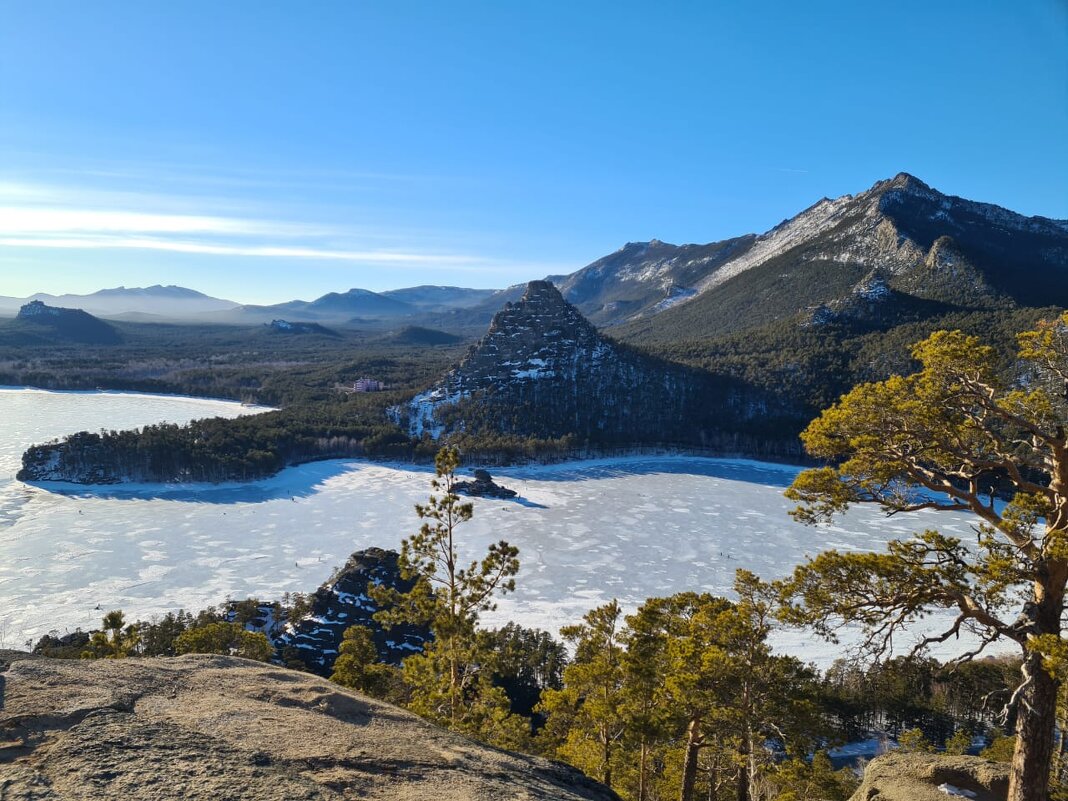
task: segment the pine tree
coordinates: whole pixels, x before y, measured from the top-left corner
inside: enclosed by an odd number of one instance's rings
[[[933,609],[948,609],[956,617],[945,630],[922,641],[921,647],[953,638],[966,626],[982,631],[981,648],[1000,638],[1016,642],[1023,653],[1020,684],[1011,699],[1016,710],[1016,752],[1010,772],[1009,801],[1047,801],[1052,760],[1059,680],[1046,662],[1062,648],[1061,624],[1068,584],[1068,331],[1068,314],[1021,335],[1017,376],[1010,382],[997,372],[997,353],[977,338],[957,332],[937,332],[912,349],[921,369],[910,375],[857,386],[811,424],[801,437],[809,453],[837,465],[801,472],[787,494],[801,503],[794,514],[805,523],[821,523],[857,502],[874,502],[891,514],[933,509],[971,512],[981,521],[976,547],[930,529],[909,540],[890,542],[887,554],[826,552],[799,568],[787,588],[795,621],[809,623],[830,637],[841,622],[859,623],[866,631],[866,644],[877,654],[885,653],[898,632]],[[1011,499],[1004,507],[994,502],[998,493]]]
[[[592,610],[585,615],[582,624],[561,628],[561,637],[574,645],[574,657],[564,671],[563,689],[545,691],[538,709],[548,715],[545,736],[557,739],[559,756],[593,776],[609,787],[613,786],[614,770],[619,762],[627,723],[624,715],[622,621],[622,608],[614,601]]]
[[[918,728],[914,728],[902,732],[898,737],[898,744],[902,753],[932,753],[935,749],[922,730]]]
[[[178,636],[175,641],[175,649],[178,654],[192,653],[229,655],[264,662],[269,661],[274,654],[274,649],[264,633],[249,631],[239,624],[226,622],[218,622],[189,629]]]
[[[964,729],[959,729],[949,738],[945,741],[945,753],[951,755],[962,755],[967,753],[971,747],[972,743],[972,735]]]
[[[123,612],[119,609],[106,613],[102,621],[102,631],[93,632],[86,648],[80,656],[87,659],[108,658],[123,658],[134,654],[139,642],[137,626],[126,624]]]
[[[496,596],[512,591],[519,568],[518,549],[503,541],[490,545],[483,558],[466,564],[461,560],[457,529],[473,517],[473,504],[461,501],[455,487],[460,458],[457,448],[445,446],[437,453],[432,489],[442,495],[431,494],[426,504],[416,505],[417,516],[424,521],[418,533],[403,540],[398,563],[403,579],[415,581],[411,591],[403,593],[387,586],[371,587],[371,594],[381,610],[374,616],[382,625],[411,624],[430,627],[433,637],[423,653],[405,659],[404,680],[411,687],[413,711],[458,730],[475,732],[477,719],[488,720],[507,714],[506,697],[491,685],[491,673],[486,671],[493,656],[478,635],[479,614],[494,609]],[[506,738],[515,735],[514,728],[508,728]]]
[[[400,680],[399,671],[395,667],[381,662],[370,627],[359,625],[352,625],[345,630],[330,680],[347,687],[372,696],[385,699],[396,696]]]

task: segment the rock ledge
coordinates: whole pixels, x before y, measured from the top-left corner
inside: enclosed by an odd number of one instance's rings
[[[876,758],[866,767],[862,784],[849,801],[949,801],[953,799],[972,799],[976,801],[1005,801],[1007,794],[1009,766],[976,757],[890,753]]]
[[[57,660],[0,650],[0,797],[7,801],[75,801],[110,798],[140,801],[179,799],[190,801],[333,801],[358,798],[391,801],[475,801],[494,799],[614,801],[617,795],[563,764],[494,749],[438,728],[401,709],[350,692],[314,676],[230,657],[191,655],[171,659]]]

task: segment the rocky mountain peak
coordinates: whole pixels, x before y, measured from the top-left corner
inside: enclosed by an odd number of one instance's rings
[[[900,172],[892,178],[878,182],[873,186],[873,190],[882,189],[895,189],[916,190],[930,192],[934,191],[931,187],[915,176],[906,172]]]
[[[522,298],[520,302],[528,302],[543,298],[550,301],[557,300],[560,302],[564,302],[563,296],[551,281],[544,280],[535,280],[529,282]]]
[[[565,299],[557,287],[547,281],[531,281],[520,301],[508,304],[495,315],[487,333],[469,352],[455,372],[461,378],[461,389],[473,384],[482,385],[489,381],[533,380],[554,375],[580,353],[590,354],[607,348],[605,342],[593,326]]]

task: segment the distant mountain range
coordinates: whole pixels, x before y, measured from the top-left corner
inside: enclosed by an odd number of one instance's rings
[[[306,322],[326,322],[338,324],[396,320],[471,308],[497,294],[498,290],[474,289],[446,286],[419,286],[376,293],[366,289],[354,288],[344,292],[332,292],[311,301],[296,300],[270,305],[245,305],[232,301],[212,297],[185,287],[156,285],[144,288],[117,287],[83,295],[53,295],[41,293],[25,298],[0,296],[0,316],[14,316],[21,307],[30,301],[40,301],[49,305],[77,308],[101,317],[134,322],[164,322],[251,324],[268,323],[283,316]]]
[[[790,318],[803,325],[876,319],[882,322],[915,320],[957,309],[968,310],[1068,304],[1068,221],[1023,216],[997,206],[944,195],[905,172],[859,193],[821,201],[763,234],[748,234],[708,244],[674,245],[656,240],[631,243],[571,274],[546,277],[596,326],[619,328],[614,334],[627,340],[664,342],[720,336]],[[470,335],[483,328],[505,303],[519,300],[526,284],[498,290],[426,285],[377,293],[359,288],[330,293],[311,301],[297,300],[271,305],[243,305],[180,287],[116,288],[85,295],[36,295],[29,298],[0,298],[0,314],[12,315],[29,300],[82,309],[97,316],[119,319],[258,324],[280,318],[333,325],[421,326]]]
[[[170,319],[194,318],[205,313],[224,311],[236,308],[239,304],[226,300],[218,299],[185,287],[156,285],[144,288],[115,287],[84,295],[71,294],[55,295],[39,293],[26,298],[0,297],[0,315],[14,316],[21,306],[32,301],[39,301],[51,306],[77,308],[97,316],[111,318],[135,320],[146,317],[160,317]]]

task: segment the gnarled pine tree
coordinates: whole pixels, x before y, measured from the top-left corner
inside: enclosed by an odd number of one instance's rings
[[[793,617],[829,634],[842,622],[860,623],[866,633],[866,645],[885,654],[897,633],[932,609],[950,610],[955,616],[943,631],[926,638],[920,646],[947,641],[970,629],[980,635],[980,646],[960,658],[969,658],[996,640],[1012,640],[1024,651],[1021,681],[1010,702],[1016,707],[1017,743],[1011,770],[1009,801],[1046,801],[1054,736],[1058,682],[1042,661],[1060,643],[1068,570],[1068,317],[1019,335],[1018,373],[1010,380],[999,373],[994,349],[961,332],[938,332],[913,347],[921,368],[911,375],[857,386],[811,424],[801,437],[809,453],[837,465],[801,472],[786,495],[800,504],[794,515],[809,524],[824,521],[856,502],[877,502],[889,515],[931,509],[973,513],[978,519],[976,542],[970,543],[929,530],[911,539],[891,542],[885,554],[825,552],[798,568],[787,586]]]

